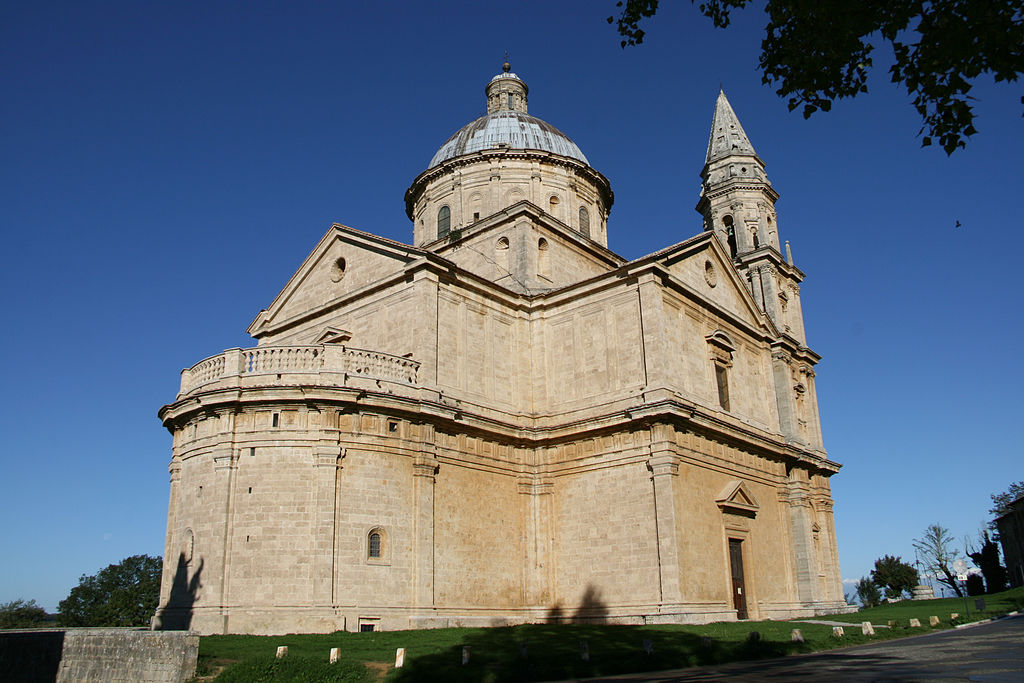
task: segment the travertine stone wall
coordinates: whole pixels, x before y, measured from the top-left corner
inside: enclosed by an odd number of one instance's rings
[[[157,632],[123,628],[78,628],[59,630],[0,631],[0,676],[6,681],[56,681],[60,683],[181,683],[192,678],[197,662],[199,637],[194,633],[179,631]]]
[[[557,616],[635,623],[694,622],[736,618],[729,575],[728,539],[741,540],[748,614],[753,618],[796,616],[844,609],[827,478],[837,469],[820,448],[812,352],[778,335],[713,235],[700,235],[667,252],[628,264],[560,235],[536,208],[523,203],[505,224],[485,225],[434,255],[335,226],[280,295],[250,328],[279,365],[246,371],[243,350],[204,362],[216,372],[186,370],[179,399],[161,412],[174,437],[164,585],[158,624],[186,624],[203,632],[272,632],[515,623]],[[570,284],[542,291],[489,283],[482,248],[521,229],[551,235],[550,248],[576,252],[561,265]],[[720,405],[715,363],[727,366],[729,406]],[[369,534],[381,534],[382,556],[368,556]],[[521,269],[512,239],[506,257],[510,271]],[[579,279],[588,267],[605,272]]]

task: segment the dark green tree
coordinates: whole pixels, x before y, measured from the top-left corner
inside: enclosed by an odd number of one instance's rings
[[[48,618],[46,611],[33,600],[26,601],[21,599],[5,603],[0,603],[0,629],[28,628],[44,626]]]
[[[126,558],[119,563],[110,565],[93,576],[82,576],[79,583],[58,606],[58,621],[64,626],[143,626],[148,624],[156,609],[159,598],[162,564],[161,558],[144,555],[137,555]]]
[[[882,599],[882,595],[878,586],[872,581],[870,577],[862,577],[856,584],[856,594],[861,604],[865,607],[873,607],[879,605]]]
[[[886,597],[890,599],[900,598],[905,594],[911,594],[913,589],[919,582],[918,571],[911,565],[903,562],[899,556],[892,556],[886,555],[875,561],[875,567],[871,572],[871,580],[879,588],[884,588]]]
[[[892,81],[905,87],[922,119],[922,146],[930,145],[934,137],[948,154],[966,146],[966,138],[976,133],[970,92],[977,78],[990,74],[996,82],[1014,82],[1024,70],[1024,0],[767,0],[763,9],[769,17],[759,63],[764,83],[778,86],[777,95],[787,98],[790,111],[800,107],[805,118],[819,111],[830,111],[833,101],[868,92],[867,82],[877,44],[889,43],[895,58],[888,70]],[[642,44],[646,34],[640,24],[658,11],[659,0],[620,0],[617,27],[622,46]],[[701,0],[698,9],[720,29],[730,25],[731,10],[749,7],[753,0]]]
[[[987,531],[982,531],[980,549],[972,552],[967,553],[976,566],[981,570],[985,584],[985,592],[993,593],[1006,589],[1007,571],[1000,561],[999,547],[995,540],[990,537]]]
[[[1009,489],[1001,493],[991,495],[993,506],[988,512],[994,517],[998,517],[1006,513],[1009,509],[1010,504],[1024,495],[1024,481],[1010,483]]]

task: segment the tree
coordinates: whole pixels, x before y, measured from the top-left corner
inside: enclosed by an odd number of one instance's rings
[[[21,599],[5,603],[0,603],[0,629],[25,628],[39,627],[45,624],[48,618],[46,611],[33,600],[26,601]]]
[[[983,574],[987,594],[1004,590],[1006,586],[1007,570],[1001,565],[998,545],[984,529],[980,538],[981,546],[979,550],[975,551],[968,550],[967,554]]]
[[[93,576],[82,576],[79,583],[58,606],[58,619],[61,624],[67,626],[147,626],[158,605],[162,566],[162,558],[145,555],[137,555],[126,558],[119,563],[110,565]]]
[[[863,606],[868,607],[873,607],[881,604],[882,596],[878,586],[868,577],[862,577],[856,584],[856,595]]]
[[[830,111],[833,101],[868,92],[867,83],[876,43],[890,43],[896,61],[888,68],[893,82],[904,85],[922,119],[922,146],[929,146],[934,136],[947,154],[966,146],[966,138],[976,133],[969,93],[979,76],[991,74],[996,82],[1015,82],[1024,69],[1024,0],[863,0],[855,3],[848,0],[767,0],[764,8],[769,18],[759,61],[763,83],[778,85],[777,95],[787,98],[790,111],[802,106],[804,119],[819,111]],[[659,0],[621,0],[617,28],[623,47],[642,43],[646,35],[640,24],[658,11]],[[728,27],[732,10],[747,8],[753,0],[702,0],[698,9],[718,28]]]
[[[919,552],[920,558],[926,569],[934,574],[937,580],[953,589],[959,598],[963,596],[959,583],[951,571],[952,564],[960,555],[953,545],[953,539],[948,530],[939,525],[935,524],[927,527],[924,536],[920,539],[915,539],[913,543],[914,548]]]
[[[999,517],[1009,511],[1010,504],[1024,495],[1024,481],[1019,481],[1010,484],[1009,488],[1005,492],[991,495],[993,506],[988,512],[994,517]]]
[[[919,582],[918,571],[911,565],[903,562],[899,556],[892,556],[886,555],[875,561],[875,567],[871,572],[871,580],[879,588],[884,588],[886,597],[890,599],[894,599],[902,597],[904,593],[912,593],[913,589]]]

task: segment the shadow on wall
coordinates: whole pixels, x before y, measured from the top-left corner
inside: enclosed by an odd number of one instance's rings
[[[204,562],[201,557],[193,575],[189,577],[188,565],[184,553],[180,553],[167,604],[163,608],[160,614],[158,629],[163,630],[187,630],[191,627],[192,613],[192,608],[197,598],[198,591],[201,587],[201,577]]]
[[[0,634],[0,679],[8,683],[35,683],[56,681],[62,657],[64,638],[64,631],[51,631],[37,632],[8,632]]]
[[[580,623],[605,623],[608,616],[607,606],[602,602],[599,589],[592,584],[588,584],[579,606],[573,616],[572,621]]]
[[[608,616],[607,606],[601,599],[599,588],[589,583],[577,608],[571,615],[567,614],[561,603],[557,602],[549,608],[544,623],[553,624],[580,623],[605,623]]]

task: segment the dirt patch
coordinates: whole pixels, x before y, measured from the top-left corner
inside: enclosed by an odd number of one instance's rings
[[[387,674],[393,667],[393,665],[385,662],[365,662],[364,664],[369,671],[373,674],[375,680],[379,682],[384,680]]]

